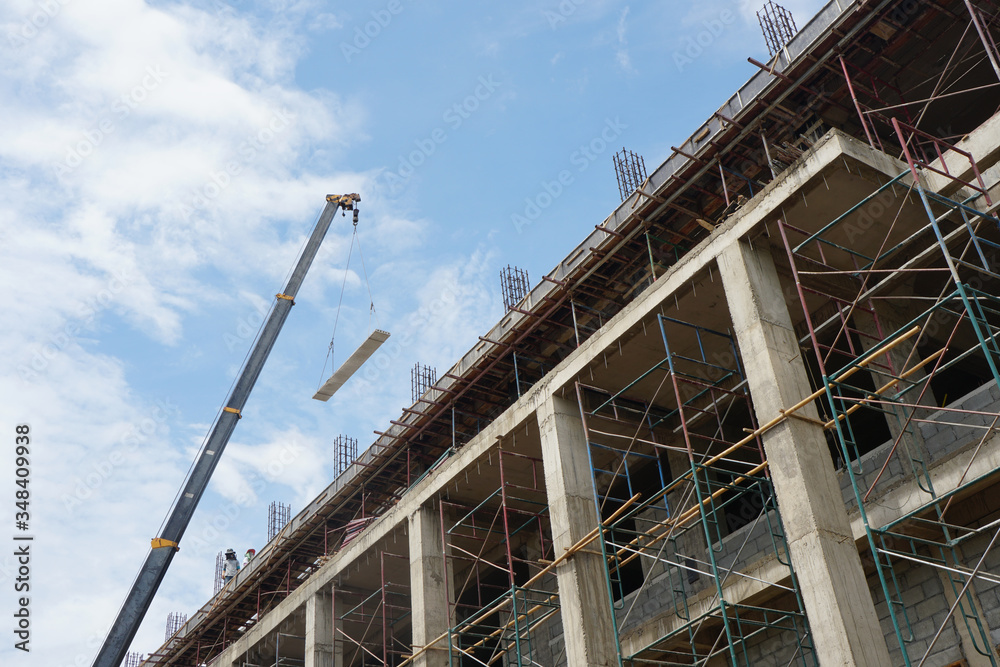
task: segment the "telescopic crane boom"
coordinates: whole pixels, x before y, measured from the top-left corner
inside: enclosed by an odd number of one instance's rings
[[[151,548],[94,662],[94,667],[119,667],[169,566],[174,554],[238,421],[244,406],[290,310],[296,295],[338,209],[353,210],[353,221],[357,222],[358,212],[354,205],[362,199],[355,193],[344,195],[327,195],[325,207],[282,293],[276,295],[276,300],[226,403],[213,425],[181,490],[163,525],[160,535],[152,539]]]

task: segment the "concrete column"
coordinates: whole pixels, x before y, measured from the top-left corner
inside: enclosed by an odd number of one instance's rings
[[[449,595],[443,553],[444,545],[438,511],[430,507],[421,507],[409,517],[408,530],[410,569],[410,589],[412,613],[412,641],[415,652],[449,630]],[[439,642],[416,658],[413,663],[415,667],[447,667],[449,663],[448,643],[446,639]]]
[[[588,448],[577,403],[552,396],[540,406],[537,413],[540,431],[544,472],[555,553],[557,558],[599,525],[595,502]],[[597,541],[568,559],[556,570],[568,665],[607,666],[619,664],[616,629],[611,611],[605,566]]]
[[[324,588],[306,599],[305,622],[305,667],[342,667],[343,663],[342,655],[339,662],[336,658],[336,650],[337,646],[334,627],[334,596],[331,588]]]
[[[786,420],[762,437],[793,563],[821,665],[881,667],[891,662],[848,520],[844,503],[821,426],[795,418]],[[767,248],[756,249],[744,241],[732,244],[719,257],[720,271],[758,422],[766,423],[811,393],[805,370],[773,260]],[[799,411],[801,417],[819,419],[813,404]]]

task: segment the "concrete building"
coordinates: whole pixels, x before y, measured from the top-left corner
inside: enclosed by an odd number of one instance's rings
[[[960,0],[833,0],[766,64],[756,74],[643,181],[578,245],[328,487],[144,664],[163,665],[358,667],[362,665],[864,665],[997,666],[1000,637],[1000,438],[1000,222],[992,215],[1000,198],[1000,86],[998,4]]]

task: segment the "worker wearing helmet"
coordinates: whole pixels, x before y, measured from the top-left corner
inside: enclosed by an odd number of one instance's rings
[[[255,555],[255,551],[253,548],[249,548],[246,553],[243,560],[242,567],[246,567]]]
[[[234,550],[230,548],[225,552],[224,575],[224,584],[228,584],[236,575],[240,568],[240,566]]]

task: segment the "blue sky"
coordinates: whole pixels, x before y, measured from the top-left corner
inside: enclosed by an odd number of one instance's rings
[[[326,193],[362,193],[359,232],[378,320],[373,320],[357,250],[347,268],[351,218],[337,217],[133,649],[149,653],[160,645],[168,612],[192,613],[210,597],[216,551],[264,544],[268,503],[289,502],[295,513],[332,480],[331,440],[343,432],[366,446],[409,402],[409,370],[418,360],[444,371],[502,316],[498,270],[509,263],[527,269],[534,285],[620,202],[611,156],[624,146],[642,155],[650,172],[753,72],[745,57],[767,58],[754,10],[747,0],[646,3],[596,0],[424,3],[407,0],[353,2],[241,0],[190,3],[131,0],[9,0],[0,7],[0,274],[4,318],[0,333],[0,419],[6,438],[0,476],[12,499],[14,424],[29,423],[33,432],[31,523],[34,541],[32,653],[15,652],[7,630],[0,649],[2,663],[58,667],[89,665],[249,347],[253,334],[323,206]],[[327,404],[309,399],[322,378],[342,284],[346,285],[336,336],[335,362],[342,362],[375,325],[394,333],[377,367],[367,368]],[[9,619],[15,604],[11,556],[0,556],[0,612]],[[817,0],[786,2],[801,27],[821,5]],[[13,537],[13,501],[3,508],[0,541]]]

